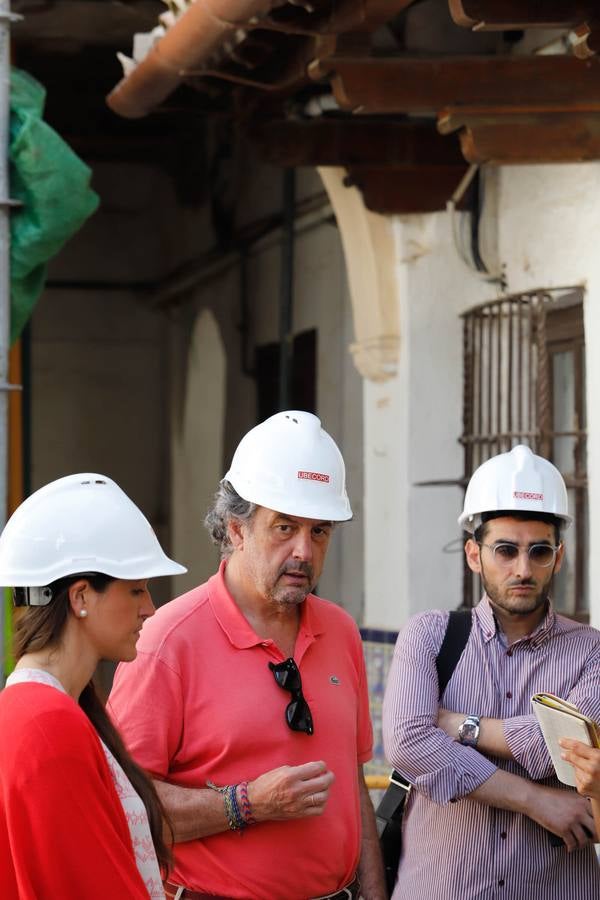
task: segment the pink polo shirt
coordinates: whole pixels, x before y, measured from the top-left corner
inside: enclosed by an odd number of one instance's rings
[[[267,662],[282,662],[283,655],[273,641],[258,638],[224,586],[223,563],[218,573],[206,583],[169,603],[144,625],[135,662],[119,665],[109,706],[136,760],[156,777],[187,787],[205,787],[207,779],[221,785],[250,780],[276,767],[323,759],[336,777],[323,816],[264,823],[247,828],[242,835],[228,831],[203,839],[176,844],[172,880],[196,890],[247,900],[302,900],[333,892],[351,880],[358,865],[360,846],[360,821],[357,767],[372,757],[372,738],[365,667],[360,636],[353,619],[339,606],[310,594],[303,604],[294,658],[301,672],[304,693],[313,715],[314,735],[290,731],[284,717],[290,695],[276,684]]]

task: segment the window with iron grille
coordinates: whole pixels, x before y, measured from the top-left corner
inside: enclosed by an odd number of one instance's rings
[[[568,615],[584,621],[588,619],[588,596],[585,561],[587,552],[587,484],[585,382],[585,349],[583,315],[583,292],[580,287],[534,291],[503,297],[468,310],[463,316],[464,391],[463,398],[463,433],[460,440],[464,448],[465,484],[476,467],[493,455],[509,450],[518,443],[528,444],[533,451],[553,461],[565,478],[569,495],[569,507],[575,522],[565,534],[566,554],[562,569],[553,588],[553,597],[556,608]],[[479,598],[479,580],[465,566],[463,596],[465,606],[472,606]]]

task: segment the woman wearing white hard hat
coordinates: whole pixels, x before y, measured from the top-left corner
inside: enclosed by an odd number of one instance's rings
[[[14,647],[16,666],[0,696],[0,894],[4,900],[62,900],[66,898],[164,898],[161,875],[169,865],[169,852],[163,837],[163,812],[151,781],[127,753],[94,688],[92,678],[99,660],[133,660],[142,624],[154,611],[146,580],[187,571],[164,554],[147,519],[115,483],[102,475],[84,474],[64,477],[38,490],[15,511],[0,537],[0,585],[12,587],[15,605],[22,607],[15,623]]]

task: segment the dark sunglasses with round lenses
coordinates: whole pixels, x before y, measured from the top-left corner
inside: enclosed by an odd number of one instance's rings
[[[533,543],[526,550],[531,564],[542,567],[550,567],[554,562],[560,545],[556,546],[544,543]],[[480,541],[478,545],[486,547],[491,550],[495,562],[500,565],[508,565],[514,562],[518,557],[521,552],[519,545],[509,542],[500,542],[493,544],[486,544]]]
[[[291,700],[286,708],[285,715],[287,724],[290,729],[312,735],[314,730],[312,715],[307,702],[302,692],[302,683],[300,673],[294,659],[290,657],[277,665],[269,661],[268,665],[274,676],[277,685],[291,694]]]

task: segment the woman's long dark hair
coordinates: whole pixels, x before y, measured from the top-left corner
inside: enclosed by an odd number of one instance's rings
[[[164,838],[163,826],[172,833],[172,829],[152,781],[142,768],[136,763],[126,749],[121,737],[108,715],[92,680],[84,688],[79,698],[79,704],[101,739],[117,760],[144,804],[148,817],[150,829],[158,860],[164,877],[168,874],[172,861],[171,851]],[[103,593],[114,578],[101,574],[86,574],[69,576],[51,584],[53,599],[46,606],[22,608],[16,617],[13,641],[14,656],[17,661],[25,654],[59,647],[70,610],[69,595],[69,586],[85,577],[95,592]]]

